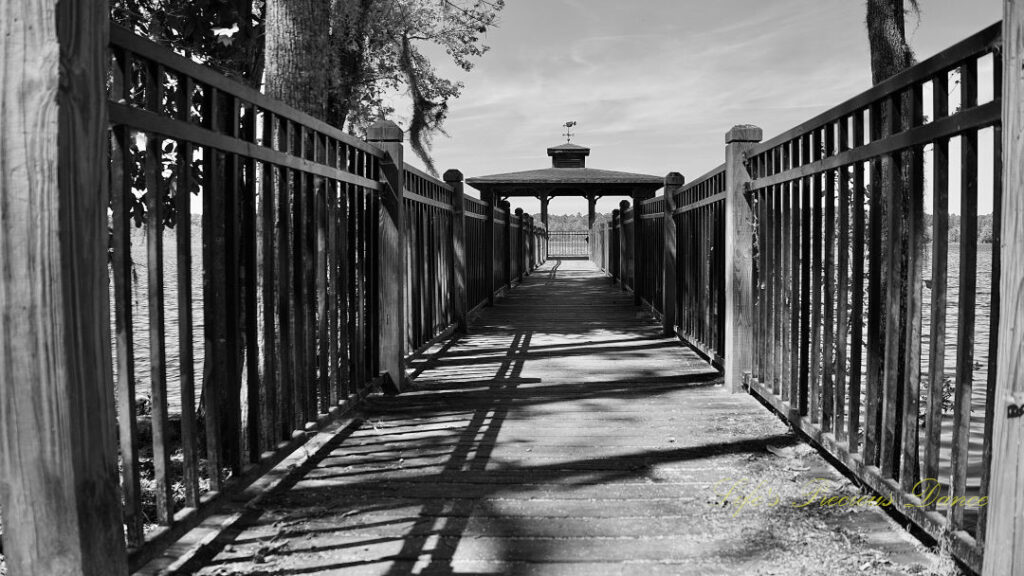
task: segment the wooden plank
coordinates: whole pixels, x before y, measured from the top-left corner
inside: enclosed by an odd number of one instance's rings
[[[838,219],[836,227],[838,233],[836,295],[836,313],[834,413],[834,433],[839,442],[847,439],[848,424],[846,420],[848,367],[848,335],[849,331],[850,279],[850,203],[851,167],[842,167],[837,174],[837,185]],[[850,148],[850,118],[844,118],[839,121],[838,137],[840,153]],[[851,169],[859,169],[858,165]]]
[[[1001,300],[1000,290],[994,287],[991,291],[988,335],[989,339],[986,380],[986,396],[981,469],[982,474],[980,494],[990,494],[992,465],[994,422],[996,418],[997,376],[999,353],[999,332]],[[1001,280],[1002,197],[1003,189],[1003,142],[1002,125],[996,125],[992,133],[993,155],[993,198],[991,275],[990,286],[999,288]],[[1002,94],[1003,88],[1002,80],[1004,67],[1001,51],[993,54],[993,94]],[[988,506],[979,511],[977,523],[976,536],[980,546],[985,546]]]
[[[810,177],[800,180],[801,193],[799,230],[801,234],[800,245],[800,324],[799,337],[800,345],[799,390],[797,401],[799,415],[807,415],[810,411],[810,384],[811,300],[811,239],[812,235],[811,190]],[[806,164],[811,161],[811,139],[808,134],[801,139],[801,163]]]
[[[863,357],[862,342],[864,323],[865,204],[865,165],[856,163],[853,167],[853,185],[851,205],[852,211],[851,289],[852,294],[851,303],[849,390],[849,417],[847,427],[849,453],[857,454],[861,443],[861,393]],[[859,111],[853,118],[853,145],[857,146],[863,144],[864,134],[864,111]]]
[[[198,430],[196,421],[193,334],[192,271],[192,239],[191,184],[194,178],[192,162],[194,150],[189,142],[177,142],[177,184],[174,200],[176,221],[177,281],[179,372],[181,407],[180,411],[184,502],[185,507],[198,507],[200,502],[198,464]],[[190,79],[184,77],[179,85],[178,106],[179,119],[189,121],[194,85]]]
[[[864,452],[864,461],[870,465],[878,464],[879,430],[882,404],[881,399],[882,362],[884,346],[881,336],[884,306],[882,299],[882,219],[884,199],[879,186],[874,185],[882,179],[881,160],[876,158],[870,162],[870,180],[872,184],[869,209],[868,252],[868,288],[866,354]],[[875,104],[870,107],[870,140],[874,141],[882,137],[881,104]]]
[[[135,399],[136,394],[133,320],[132,315],[132,288],[133,276],[131,256],[132,203],[133,199],[131,167],[135,164],[131,150],[132,134],[125,127],[114,127],[111,131],[112,152],[110,157],[112,225],[112,267],[116,340],[118,429],[120,445],[122,488],[124,495],[123,519],[126,527],[126,540],[129,547],[138,547],[144,542],[141,492],[140,488],[137,422]],[[113,91],[127,95],[131,88],[131,54],[115,53],[114,82]]]
[[[929,362],[928,375],[928,400],[925,439],[925,449],[922,471],[922,477],[938,479],[945,371],[946,325],[946,309],[948,285],[949,176],[949,139],[941,139],[934,142],[932,160],[933,217],[932,228],[932,272]],[[948,74],[944,72],[933,78],[933,117],[942,117],[948,114]],[[934,503],[929,507],[934,510]]]
[[[244,345],[245,393],[244,417],[246,449],[243,458],[248,465],[258,463],[262,452],[261,441],[262,399],[261,356],[260,339],[263,326],[260,321],[258,261],[259,257],[257,178],[257,162],[250,157],[241,160],[243,179],[237,204],[240,211],[239,217],[238,246],[240,257],[240,271],[239,286],[243,299],[243,324],[241,328]],[[240,137],[254,143],[258,142],[256,110],[251,106],[245,108]]]
[[[260,445],[266,447],[276,446],[278,440],[283,438],[279,430],[280,423],[279,386],[282,379],[280,370],[281,359],[278,335],[280,327],[276,313],[277,307],[276,233],[277,221],[276,199],[279,175],[279,171],[270,163],[261,163],[261,182],[258,211],[258,269],[262,326],[263,374],[261,380],[261,418]],[[269,112],[263,112],[263,145],[270,147],[274,146],[276,134],[277,118]]]
[[[919,429],[920,399],[923,290],[924,211],[924,151],[922,146],[906,152],[903,157],[908,164],[904,173],[909,173],[909,201],[905,217],[907,224],[905,253],[907,257],[905,295],[907,319],[905,326],[904,354],[905,358],[902,412],[899,416],[902,420],[902,452],[899,473],[901,487],[905,492],[912,493],[917,483],[920,469],[919,454]],[[922,88],[919,84],[904,99],[903,113],[905,118],[905,127],[923,123]]]
[[[884,315],[884,349],[882,391],[882,417],[879,442],[879,465],[883,476],[893,478],[898,476],[900,454],[898,444],[900,439],[902,391],[905,376],[899,361],[903,344],[901,336],[905,321],[902,310],[904,259],[904,245],[901,231],[905,199],[908,193],[903,184],[903,158],[901,154],[893,154],[882,159],[882,191],[888,193],[885,200],[888,222],[885,255],[885,304],[882,308]],[[884,134],[897,133],[901,128],[901,95],[895,95],[886,102],[882,118]]]
[[[224,164],[224,186],[222,190],[223,216],[221,220],[223,237],[223,249],[222,253],[224,272],[222,289],[225,295],[223,317],[225,353],[224,376],[219,389],[220,399],[222,434],[226,460],[233,474],[241,474],[245,459],[243,442],[244,436],[242,417],[243,405],[241,394],[244,353],[244,297],[241,280],[241,201],[243,184],[242,175],[242,158],[236,154],[226,153]],[[240,137],[241,114],[241,103],[237,98],[225,94],[221,129],[235,139]]]
[[[789,241],[790,247],[788,277],[789,281],[788,292],[790,296],[789,318],[790,360],[788,383],[789,387],[789,403],[799,411],[800,385],[800,359],[801,343],[800,322],[801,304],[803,297],[801,290],[801,278],[800,249],[801,237],[800,198],[801,182],[789,182],[787,195],[789,210],[788,218],[789,226]],[[799,140],[794,140],[791,144],[792,163],[790,167],[800,164],[802,160]]]
[[[781,248],[781,269],[780,284],[782,306],[780,312],[781,334],[781,399],[788,401],[793,397],[793,377],[795,373],[793,369],[793,264],[793,214],[792,209],[794,188],[791,182],[781,185],[780,196],[780,208],[782,224],[780,248]],[[793,142],[789,142],[784,148],[784,156],[781,170],[789,169],[796,160],[793,148]]]
[[[109,299],[107,274],[108,136],[104,102],[109,55],[106,49],[108,12],[104,2],[88,1],[5,5],[0,27],[4,48],[0,55],[0,123],[5,127],[0,152],[0,208],[4,223],[0,235],[4,280],[0,285],[0,405],[5,413],[0,423],[0,503],[4,516],[3,551],[11,574],[127,575],[117,476],[117,444],[110,358]]]
[[[664,336],[674,335],[677,316],[677,259],[678,243],[675,217],[676,195],[685,182],[681,173],[671,171],[665,178],[663,213],[663,233],[662,246],[663,254],[662,281],[663,285],[662,332]]]
[[[334,333],[329,332],[330,319],[329,304],[331,297],[328,284],[332,253],[328,225],[330,214],[329,207],[332,183],[326,180],[318,180],[314,197],[315,247],[314,279],[315,293],[315,324],[317,375],[317,395],[319,414],[327,414],[336,403],[331,399],[333,387],[332,382],[331,350]],[[329,142],[315,135],[316,159],[331,165],[327,159]]]
[[[144,167],[146,189],[145,198],[146,214],[145,223],[147,248],[146,252],[148,308],[148,331],[150,354],[150,389],[152,444],[154,472],[154,485],[156,505],[156,521],[161,524],[170,524],[174,514],[171,493],[171,482],[168,476],[170,468],[170,449],[168,445],[167,380],[166,370],[163,257],[163,237],[164,225],[163,210],[165,189],[163,179],[159,176],[163,169],[161,160],[163,140],[150,134],[146,140]],[[146,86],[150,107],[157,108],[163,105],[163,70],[158,66],[148,66],[146,72]]]
[[[740,391],[744,373],[752,369],[753,359],[749,352],[753,345],[752,279],[753,275],[750,252],[752,244],[750,230],[752,215],[745,193],[745,186],[751,179],[743,163],[744,156],[762,136],[762,130],[754,126],[736,126],[726,134],[726,189],[727,193],[725,213],[726,227],[725,250],[727,276],[726,293],[726,339],[725,384],[734,392]]]
[[[381,163],[381,176],[387,181],[388,189],[383,194],[379,221],[376,217],[377,211],[373,211],[373,222],[380,227],[380,246],[379,271],[382,276],[371,275],[375,282],[380,277],[380,297],[379,306],[370,318],[377,322],[379,333],[379,361],[382,373],[387,375],[383,385],[389,392],[401,392],[407,384],[404,363],[405,334],[404,303],[405,299],[403,277],[405,266],[404,244],[405,220],[404,212],[403,131],[390,121],[379,121],[369,128],[367,139],[385,151],[385,161]]]
[[[310,398],[311,376],[309,370],[307,350],[314,344],[308,340],[307,312],[306,259],[306,231],[309,223],[306,217],[309,200],[311,182],[306,173],[295,171],[291,175],[294,188],[291,199],[292,239],[290,244],[292,261],[291,310],[293,333],[292,365],[293,373],[294,429],[303,430],[308,422],[315,420],[314,407],[310,406]],[[289,134],[293,140],[292,149],[297,156],[304,159],[307,155],[306,142],[307,129],[303,125],[293,124]]]
[[[453,321],[456,325],[457,332],[464,334],[468,332],[469,287],[468,282],[470,275],[467,262],[466,205],[462,172],[456,170],[445,171],[444,178],[445,182],[451,191],[451,199],[453,211],[451,230],[451,240],[453,285],[450,296]]]
[[[326,190],[327,266],[327,316],[326,325],[328,345],[327,349],[330,391],[328,401],[331,408],[339,405],[346,395],[342,388],[347,379],[342,375],[341,356],[343,333],[339,316],[339,305],[343,292],[340,279],[342,278],[340,267],[343,253],[340,249],[338,197],[343,186],[340,182],[328,181]],[[338,167],[341,144],[328,142],[328,164]]]
[[[966,492],[973,382],[977,279],[978,203],[978,132],[961,135],[961,221],[957,350],[954,402],[953,437],[951,452],[951,497],[963,496]],[[976,60],[965,63],[960,70],[961,107],[966,109],[977,105],[978,64]],[[963,507],[956,506],[950,510],[951,526],[958,529],[963,526]]]
[[[837,171],[825,171],[825,177],[823,205],[824,203],[823,275],[824,273],[822,356],[822,429],[827,432],[833,432],[835,427],[835,402],[836,398],[834,384],[836,336],[835,323],[835,308],[836,272],[835,267],[836,221],[835,214],[836,188],[838,177]],[[826,125],[824,155],[829,158],[835,154],[835,125],[830,123]]]
[[[817,423],[821,421],[822,363],[822,327],[823,223],[822,219],[823,197],[822,174],[811,175],[811,229],[810,264],[811,268],[810,291],[811,308],[809,329],[810,335],[810,369],[809,386],[810,402],[809,408],[811,421]],[[812,133],[811,146],[811,159],[816,162],[823,157],[823,144],[821,130],[816,130]]]
[[[295,426],[294,392],[295,388],[295,367],[294,352],[296,347],[294,337],[294,323],[292,309],[292,283],[294,279],[292,268],[292,207],[291,191],[293,174],[291,170],[283,167],[277,167],[276,192],[276,214],[277,228],[276,232],[277,304],[278,321],[280,328],[278,338],[280,354],[279,415],[279,434],[281,438],[289,438]],[[280,119],[278,139],[278,145],[285,150],[290,150],[293,143],[291,123],[284,119]]]
[[[1024,5],[1018,0],[1004,0],[1004,29],[1002,89],[1004,106],[1002,152],[1002,192],[1000,205],[1001,237],[999,300],[1006,308],[1000,311],[998,326],[999,352],[997,363],[993,418],[992,463],[990,500],[994,506],[988,511],[983,576],[996,576],[1019,573],[1024,569],[1024,502],[1021,491],[1021,480],[1024,476],[1024,430],[1018,407],[1024,403],[1024,366],[1019,353],[1024,347],[1024,315],[1021,304],[1024,300],[1024,136],[1024,111],[1020,104],[1024,90],[1024,76],[1020,64],[1024,49]],[[1017,417],[1011,418],[1010,408]]]

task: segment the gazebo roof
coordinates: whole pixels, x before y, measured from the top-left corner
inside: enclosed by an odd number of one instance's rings
[[[547,168],[469,178],[465,183],[483,192],[492,192],[507,196],[533,196],[539,194],[573,196],[592,194],[611,195],[621,194],[636,197],[649,197],[664,185],[663,177],[651,175],[590,168],[585,167],[585,158],[591,150],[587,147],[568,143],[548,148],[548,155],[552,157],[552,167]]]

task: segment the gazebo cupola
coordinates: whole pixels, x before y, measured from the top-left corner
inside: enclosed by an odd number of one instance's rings
[[[552,168],[585,168],[585,158],[590,154],[590,149],[586,147],[570,143],[566,143],[558,146],[548,148],[547,153],[552,159]]]

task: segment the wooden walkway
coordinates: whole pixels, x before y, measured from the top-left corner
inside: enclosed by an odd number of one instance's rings
[[[584,574],[904,574],[937,561],[874,508],[805,506],[807,484],[820,477],[829,483],[826,496],[859,494],[812,450],[799,442],[775,416],[747,394],[729,394],[697,354],[660,334],[660,327],[588,261],[553,261],[548,263],[475,321],[468,337],[435,348],[415,364],[417,390],[397,397],[375,397],[323,458],[312,463],[289,488],[264,501],[200,573],[205,574]],[[740,494],[752,496],[744,506]]]

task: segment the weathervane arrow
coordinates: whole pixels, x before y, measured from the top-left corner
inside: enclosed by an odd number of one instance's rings
[[[568,121],[562,125],[567,131],[563,134],[567,139],[567,143],[571,142],[571,138],[573,137],[572,128],[577,125],[577,121]]]

